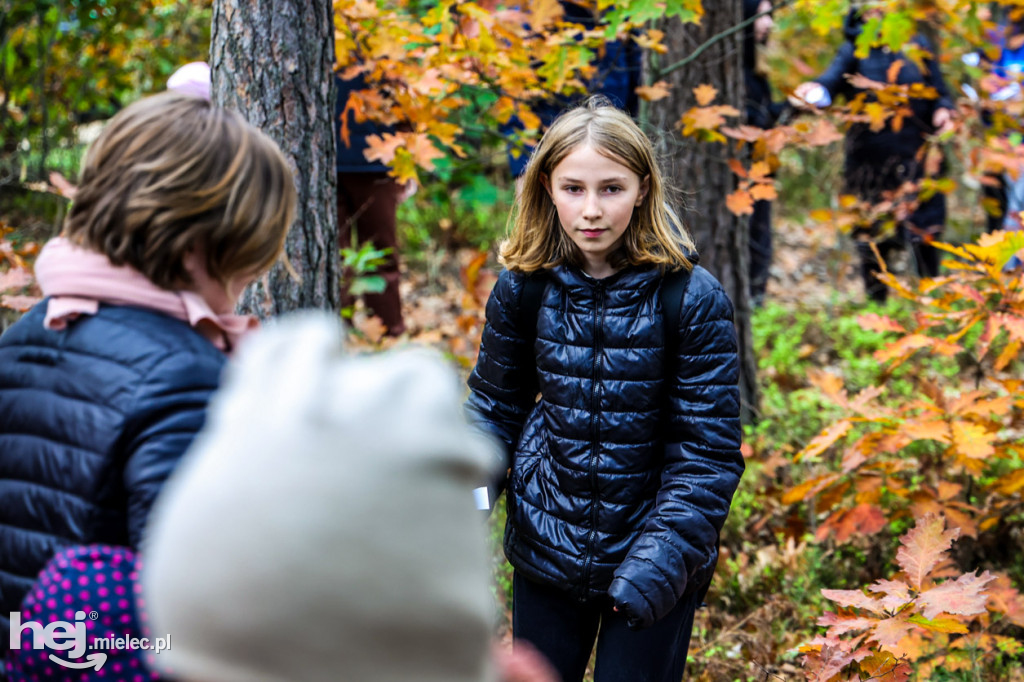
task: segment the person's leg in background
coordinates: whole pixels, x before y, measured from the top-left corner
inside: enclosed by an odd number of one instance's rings
[[[986,232],[993,232],[1003,229],[1004,220],[1008,210],[1008,189],[1006,180],[1002,174],[987,173],[982,184],[982,199],[986,217]]]
[[[557,671],[563,682],[581,682],[590,659],[601,618],[601,607],[593,604],[582,603],[570,594],[532,581],[515,572],[513,576],[513,636],[516,641],[527,641],[543,655]]]
[[[909,217],[906,226],[901,226],[912,253],[918,275],[923,278],[933,278],[939,275],[941,254],[930,242],[941,237],[946,221],[946,196],[942,193],[937,193],[921,203]]]
[[[750,277],[750,292],[753,305],[760,306],[763,302],[769,277],[772,258],[771,201],[755,201],[749,225]]]
[[[385,262],[374,274],[383,278],[386,284],[385,290],[378,294],[364,294],[363,299],[368,309],[381,319],[387,330],[387,334],[397,336],[404,332],[399,286],[400,280],[397,237],[396,212],[403,188],[391,177],[384,173],[337,173],[339,244],[340,248],[357,248],[360,243],[371,242],[376,250],[391,249]],[[342,290],[342,305],[351,305],[354,301],[349,292]],[[357,240],[353,244],[353,231]]]

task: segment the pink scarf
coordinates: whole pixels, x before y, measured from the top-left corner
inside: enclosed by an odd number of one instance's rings
[[[146,308],[186,322],[219,349],[227,353],[233,350],[243,335],[259,326],[258,320],[253,316],[215,313],[199,294],[185,290],[171,291],[160,288],[131,266],[115,266],[102,254],[80,247],[60,236],[49,241],[41,251],[35,263],[35,275],[44,296],[50,297],[44,322],[46,329],[63,330],[69,321],[83,315],[96,314],[100,303]]]

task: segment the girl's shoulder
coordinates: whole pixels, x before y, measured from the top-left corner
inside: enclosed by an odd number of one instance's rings
[[[683,303],[684,312],[683,321],[689,320],[693,321],[711,316],[727,316],[731,319],[733,312],[733,305],[727,293],[714,275],[704,268],[697,264],[691,272]]]

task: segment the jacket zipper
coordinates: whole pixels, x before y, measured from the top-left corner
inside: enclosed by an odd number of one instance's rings
[[[579,597],[580,601],[585,601],[589,593],[590,576],[593,557],[593,545],[597,530],[599,496],[598,489],[597,464],[600,444],[599,423],[599,411],[600,403],[599,388],[600,361],[603,339],[604,303],[604,283],[597,283],[597,297],[594,308],[594,356],[592,374],[591,407],[591,453],[589,463],[589,475],[591,486],[591,527],[586,540],[584,566]]]

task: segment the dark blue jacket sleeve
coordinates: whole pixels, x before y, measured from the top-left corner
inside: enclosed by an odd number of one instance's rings
[[[739,363],[732,306],[726,294],[707,272],[697,268],[693,281],[690,291],[705,289],[684,303],[680,331],[676,375],[669,393],[670,422],[661,483],[654,509],[628,555],[616,571],[608,592],[633,627],[647,627],[668,613],[682,597],[706,586],[717,562],[719,535],[744,468],[741,446],[738,379]]]
[[[128,416],[124,433],[126,458],[123,477],[127,498],[127,517],[129,540],[133,547],[139,547],[149,511],[162,486],[203,426],[208,403],[217,386],[221,368],[211,361],[184,354],[174,354],[155,365],[140,385],[134,411]]]
[[[517,329],[517,316],[523,277],[505,270],[499,277],[492,291],[486,306],[486,322],[483,332],[477,363],[468,380],[471,392],[467,402],[469,416],[473,422],[496,437],[504,447],[506,459],[501,468],[504,473],[511,464],[523,425],[536,400],[536,374],[534,352],[527,336]]]
[[[850,41],[845,41],[826,70],[814,80],[826,88],[833,99],[839,94],[848,94],[850,89],[845,75],[856,73],[857,68],[857,59],[855,55],[855,46]]]

